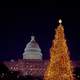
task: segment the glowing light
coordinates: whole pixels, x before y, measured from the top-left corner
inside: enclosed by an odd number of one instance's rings
[[[68,53],[69,53],[65,38],[64,34],[64,30],[62,25],[61,25],[59,25],[56,30],[55,39],[53,40],[52,47],[50,49],[50,61],[44,74],[44,80],[73,80],[73,76],[72,72],[71,63]],[[60,24],[62,23],[62,22],[61,18],[59,21]]]
[[[62,20],[60,18],[59,21],[60,25],[62,22]]]

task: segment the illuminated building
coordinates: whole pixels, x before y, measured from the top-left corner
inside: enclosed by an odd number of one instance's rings
[[[36,76],[34,75],[39,76],[43,76],[45,70],[45,66],[46,67],[48,62],[50,62],[48,60],[44,60],[42,59],[42,55],[41,50],[38,43],[36,41],[34,36],[31,36],[31,39],[29,43],[28,42],[24,50],[23,54],[23,58],[24,59],[20,60],[19,59],[15,61],[15,60],[8,61],[4,61],[4,63],[10,70],[15,71],[19,71],[21,75],[29,75]]]
[[[31,41],[27,44],[23,54],[23,59],[37,59],[42,60],[42,55],[41,50],[37,42],[36,41],[34,36],[31,36]]]

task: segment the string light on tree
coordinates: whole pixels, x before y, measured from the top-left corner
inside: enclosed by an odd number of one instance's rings
[[[50,49],[50,61],[44,74],[44,80],[73,80],[72,68],[71,61],[69,56],[69,52],[66,42],[64,33],[64,29],[62,25],[61,26],[62,21],[60,18],[59,23],[60,23],[56,30],[55,38],[52,43],[52,47]]]

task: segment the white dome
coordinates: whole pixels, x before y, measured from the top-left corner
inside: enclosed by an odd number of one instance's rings
[[[26,46],[25,51],[33,51],[31,50],[35,51],[33,50],[37,51],[41,51],[41,50],[38,44],[35,40],[35,37],[33,36],[31,36],[31,40]]]
[[[42,55],[41,50],[38,44],[35,40],[35,37],[33,36],[31,36],[31,39],[29,43],[27,44],[23,54],[23,59],[42,59]]]

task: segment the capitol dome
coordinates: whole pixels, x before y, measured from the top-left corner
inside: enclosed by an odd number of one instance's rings
[[[41,50],[37,42],[36,41],[34,36],[31,36],[31,39],[29,43],[27,44],[25,50],[24,48],[23,59],[40,59],[41,60],[42,59],[42,55]]]

